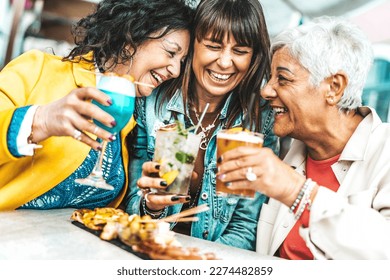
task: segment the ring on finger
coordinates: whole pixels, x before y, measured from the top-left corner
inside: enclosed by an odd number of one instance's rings
[[[79,130],[75,129],[73,133],[73,138],[79,141],[81,140],[81,138],[82,132]]]
[[[252,182],[257,180],[257,176],[253,171],[252,167],[248,167],[246,174],[246,179],[251,182]]]
[[[149,198],[148,200],[148,195],[152,193],[151,192],[147,192],[144,196],[144,198],[146,202],[150,202]]]

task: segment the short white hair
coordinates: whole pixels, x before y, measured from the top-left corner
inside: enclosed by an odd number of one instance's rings
[[[348,79],[348,83],[341,99],[337,105],[340,109],[353,110],[362,104],[362,94],[368,73],[371,67],[373,59],[373,52],[371,43],[359,28],[355,25],[342,18],[323,16],[300,26],[283,31],[272,40],[271,49],[272,54],[280,48],[286,47],[292,56],[300,62],[300,64],[310,72],[310,80],[313,85],[317,87],[326,78],[336,73],[341,70],[346,73]]]

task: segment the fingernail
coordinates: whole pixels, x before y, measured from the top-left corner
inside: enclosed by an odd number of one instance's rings
[[[96,148],[98,151],[102,151],[102,146],[99,146]]]
[[[226,176],[225,174],[222,174],[217,177],[217,178],[222,181]]]
[[[177,201],[181,198],[180,197],[176,196],[172,196],[171,199],[171,201]]]
[[[110,123],[112,126],[113,127],[115,127],[117,124],[115,120]]]
[[[167,186],[167,182],[165,181],[160,181],[160,186]]]
[[[223,184],[227,187],[229,187],[233,184],[231,182],[227,182]]]
[[[157,170],[161,169],[160,168],[160,165],[156,165],[155,168]]]
[[[113,103],[111,99],[108,99],[107,102],[109,105],[112,105]]]
[[[217,163],[221,163],[223,159],[222,160],[222,156],[217,159]]]
[[[111,135],[108,139],[112,141],[115,141],[116,140],[116,136],[115,135]]]

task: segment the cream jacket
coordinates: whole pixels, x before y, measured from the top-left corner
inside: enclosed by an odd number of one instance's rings
[[[358,109],[365,117],[348,142],[341,155],[338,162],[331,166],[341,186],[336,193],[324,187],[320,187],[310,211],[309,228],[300,228],[300,233],[316,259],[390,259],[390,123],[382,123],[375,111],[367,107],[362,107]],[[270,199],[269,203],[263,205],[258,224],[257,239],[257,252],[269,255],[274,255],[295,223],[293,215],[289,212],[289,208],[274,199]],[[284,161],[291,165],[298,172],[304,175],[306,152],[305,146],[301,141],[295,140]]]

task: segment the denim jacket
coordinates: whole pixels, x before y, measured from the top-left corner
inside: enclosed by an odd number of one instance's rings
[[[229,197],[220,197],[216,195],[216,133],[223,128],[227,115],[227,111],[231,97],[229,96],[220,114],[221,122],[214,132],[207,147],[204,158],[204,169],[202,189],[197,205],[206,204],[210,207],[209,211],[198,214],[199,221],[192,223],[191,236],[213,241],[245,249],[255,250],[257,222],[262,204],[268,199],[264,195],[257,193],[255,199],[241,199]],[[160,126],[175,122],[172,112],[176,112],[177,118],[180,122],[185,123],[184,110],[188,111],[188,106],[184,106],[181,91],[177,92],[162,108],[162,113],[156,112],[155,104],[160,104],[160,100],[157,100],[156,91],[151,95],[143,99],[138,98],[137,108],[138,112],[137,125],[137,135],[133,149],[135,154],[131,157],[129,169],[130,179],[130,192],[127,199],[127,211],[131,214],[139,214],[140,212],[142,194],[136,184],[137,180],[141,177],[143,162],[152,160],[154,152],[155,134]],[[264,136],[264,146],[272,148],[275,153],[279,153],[279,140],[272,132],[273,122],[273,114],[269,107],[262,114],[262,132]],[[171,215],[181,211],[182,204],[166,207],[165,215]],[[234,126],[241,126],[241,116],[234,121]],[[195,125],[187,121],[186,128]]]

